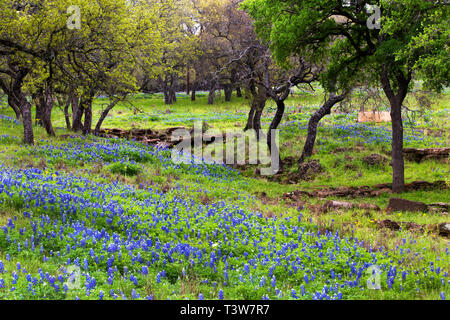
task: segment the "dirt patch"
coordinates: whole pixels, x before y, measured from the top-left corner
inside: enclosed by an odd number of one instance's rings
[[[146,144],[162,147],[172,148],[174,145],[178,144],[181,140],[172,141],[171,138],[173,132],[178,129],[187,129],[183,127],[173,127],[161,131],[157,131],[150,129],[134,129],[130,130],[116,129],[101,129],[99,132],[99,136],[103,137],[112,138],[118,138],[131,139],[142,142]]]
[[[395,231],[400,230],[400,224],[397,222],[387,219],[383,220],[378,222],[378,227],[381,228],[385,228],[390,229]]]
[[[388,219],[377,222],[377,227],[381,229],[389,229],[395,231],[401,230],[400,228],[408,230],[414,232],[422,233],[429,232],[437,234],[443,237],[450,238],[450,223],[441,223],[437,225],[422,225],[412,222],[398,222]]]
[[[375,154],[375,153],[365,157],[362,159],[363,163],[364,163],[369,166],[379,166],[384,165],[388,163],[388,159],[385,157],[379,154]]]
[[[450,203],[434,203],[428,205],[428,212],[432,213],[436,213],[444,215],[448,215],[448,214],[450,207]]]
[[[273,198],[268,197],[266,193],[267,192],[262,192],[258,195],[263,204],[266,204],[275,205],[279,204],[279,199]],[[305,202],[301,201],[294,201],[296,202],[292,204],[295,205],[301,208],[304,206]]]
[[[295,162],[296,164],[296,160],[295,158],[291,156],[288,156],[283,159],[282,158],[283,166],[286,167],[290,167],[294,166]]]
[[[450,238],[450,223],[442,223],[438,225],[438,231],[440,236],[444,236],[445,237]]]
[[[348,152],[352,151],[352,148],[346,147],[337,147],[339,148],[335,148],[333,151],[333,153],[336,153],[334,154],[339,153]]]
[[[344,210],[359,209],[373,210],[380,211],[381,209],[376,205],[367,203],[363,203],[355,204],[355,203],[339,201],[329,200],[322,207],[322,211],[327,212],[331,210],[342,209]]]
[[[324,171],[324,168],[323,168],[318,160],[310,160],[306,162],[301,164],[300,164],[297,171],[293,173],[289,174],[288,179],[289,182],[295,183],[300,180],[305,180],[307,181],[312,180],[319,174]]]
[[[371,187],[367,186],[353,187],[347,187],[329,188],[317,190],[309,192],[307,191],[297,190],[284,194],[283,197],[293,200],[300,196],[317,197],[321,198],[332,197],[348,197],[352,198],[361,197],[369,197],[378,196],[383,193],[392,193],[391,188],[391,184],[387,183],[388,184],[379,184]],[[406,191],[429,190],[440,190],[447,189],[448,187],[445,181],[428,182],[424,181],[416,181],[405,185]]]

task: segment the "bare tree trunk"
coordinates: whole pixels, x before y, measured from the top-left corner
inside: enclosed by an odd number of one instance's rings
[[[32,123],[31,105],[28,101],[25,95],[22,90],[23,80],[30,71],[27,69],[21,69],[14,65],[9,65],[16,73],[16,77],[14,80],[11,91],[13,102],[21,110],[24,132],[24,143],[30,145],[34,145],[34,139]]]
[[[250,129],[253,129],[253,119],[255,111],[256,108],[254,103],[252,103],[252,105],[248,115],[247,122],[245,128],[242,130],[246,131]]]
[[[55,135],[51,120],[51,114],[53,106],[53,99],[52,95],[51,90],[49,87],[45,87],[47,88],[41,93],[43,93],[40,98],[41,113],[42,121],[44,127],[48,135],[52,136],[56,136]]]
[[[42,98],[42,91],[40,90],[32,95],[32,99],[34,103],[35,107],[35,125],[44,126],[43,121],[43,108],[42,103],[43,105]]]
[[[110,103],[103,111],[97,123],[94,131],[94,135],[98,135],[99,132],[102,124],[104,120],[107,116],[108,114],[120,100],[121,99],[115,99],[110,102]]]
[[[83,102],[83,106],[85,114],[83,129],[83,134],[86,135],[90,134],[92,125],[92,103],[93,97],[89,97],[84,101]]]
[[[186,70],[187,68],[186,75],[186,94],[189,95],[190,91],[190,72],[189,65],[187,65]]]
[[[311,157],[314,146],[317,132],[317,128],[318,124],[323,117],[330,113],[333,106],[344,99],[347,93],[342,94],[337,97],[333,91],[328,99],[311,117],[308,123],[308,131],[302,154],[298,162],[300,165],[306,158]]]
[[[74,116],[72,127],[72,130],[75,132],[82,131],[83,128],[82,117],[84,113],[84,108],[82,104],[80,102],[76,108],[76,110]]]
[[[73,119],[72,124],[72,130],[75,132],[81,131],[83,127],[82,121],[82,117],[84,113],[84,109],[82,105],[80,104],[81,100],[80,98],[73,93],[72,100],[72,115]]]
[[[255,104],[255,111],[253,119],[253,128],[256,132],[256,135],[258,142],[260,138],[261,122],[261,117],[263,110],[264,110],[267,99],[267,91],[265,87],[263,86],[258,86],[258,91],[255,97],[254,98],[256,103]]]
[[[31,106],[24,94],[20,99],[21,108],[22,112],[23,125],[24,129],[24,143],[26,144],[33,145],[34,143],[34,138],[32,124]]]
[[[263,102],[259,102],[256,107],[253,119],[253,128],[256,132],[256,135],[258,142],[260,137],[261,123],[261,116],[265,105],[265,101]]]
[[[411,74],[409,73],[407,79],[401,71],[397,71],[395,74],[398,90],[395,94],[390,84],[389,75],[385,66],[381,71],[380,78],[383,90],[389,101],[391,109],[390,113],[391,117],[392,133],[392,162],[393,174],[392,191],[399,194],[405,190],[404,171],[403,144],[402,106],[404,100],[407,94],[409,82],[411,81]]]
[[[280,100],[276,101],[277,106],[277,110],[275,115],[269,127],[267,137],[267,141],[268,149],[272,157],[278,157],[279,163],[279,171],[280,173],[283,169],[283,164],[280,155],[279,147],[276,145],[272,145],[272,130],[276,130],[281,121],[284,114],[285,109],[285,105],[283,100]]]
[[[0,79],[0,87],[7,96],[8,104],[13,110],[15,114],[17,120],[20,120],[21,116],[21,111],[20,106],[18,106],[13,96],[12,88],[6,84],[8,83],[2,79]]]
[[[73,93],[69,93],[69,95],[65,104],[64,111],[65,120],[66,124],[66,128],[69,130],[71,130],[71,125],[69,111],[69,107],[73,99],[72,94]]]
[[[241,87],[240,89],[239,85],[236,89],[236,96],[238,97],[242,97]]]
[[[215,90],[214,85],[210,90],[208,96],[208,105],[213,105],[214,103],[214,98]]]
[[[171,87],[169,91],[170,99],[171,102],[169,103],[171,104],[175,103],[177,101],[175,88],[173,87]]]
[[[193,88],[191,92],[191,101],[195,101],[196,97],[196,90]]]
[[[176,84],[176,80],[173,75],[170,75],[170,81],[166,76],[165,80],[161,80],[163,85],[163,92],[164,96],[165,104],[170,105],[176,102],[176,94],[175,90]]]
[[[11,108],[12,108],[15,114],[17,120],[20,120],[22,115],[21,114],[20,108],[14,103],[14,99],[12,98],[10,94],[8,94],[8,103]]]
[[[390,104],[391,108],[390,115],[391,113],[392,129],[392,160],[393,176],[392,191],[396,193],[400,193],[404,191],[404,170],[403,147],[403,128],[401,114],[402,116],[402,104],[400,101],[396,101],[394,104]]]
[[[227,101],[227,102],[231,101],[232,91],[232,89],[231,84],[226,84],[228,85],[225,85],[224,89],[225,101]]]

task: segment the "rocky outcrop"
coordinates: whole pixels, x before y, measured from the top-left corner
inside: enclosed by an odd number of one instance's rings
[[[432,148],[424,149],[408,148],[404,148],[403,151],[405,158],[411,161],[422,162],[420,161],[431,159],[443,159],[448,158],[450,152],[450,148]]]
[[[407,211],[416,212],[428,212],[428,205],[422,202],[412,201],[404,199],[398,198],[391,198],[387,207],[386,210],[390,212],[402,211],[403,212]]]

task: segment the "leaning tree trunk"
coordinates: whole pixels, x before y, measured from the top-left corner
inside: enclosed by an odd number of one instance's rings
[[[24,130],[24,143],[30,145],[34,145],[34,139],[32,123],[31,105],[28,101],[26,96],[22,90],[23,80],[30,71],[27,69],[21,69],[14,65],[11,66],[17,70],[17,76],[14,81],[11,92],[12,93],[13,103],[21,110],[23,126]]]
[[[285,109],[285,105],[283,100],[278,100],[277,102],[276,100],[277,108],[277,109],[274,117],[269,127],[267,137],[267,141],[268,149],[271,155],[271,157],[278,157],[279,165],[279,171],[277,172],[282,172],[283,168],[283,164],[280,155],[279,147],[275,144],[276,145],[272,145],[272,131],[277,129],[281,121],[284,114]]]
[[[98,135],[101,128],[101,126],[104,120],[107,116],[108,114],[114,107],[119,101],[119,99],[114,99],[116,100],[111,101],[109,105],[103,110],[94,130],[94,135]]]
[[[9,93],[8,96],[8,103],[9,105],[13,110],[15,114],[17,120],[20,120],[22,115],[21,116],[21,111],[19,105],[18,107]]]
[[[256,95],[254,98],[256,101],[255,107],[255,112],[253,118],[253,129],[255,130],[257,139],[259,142],[260,137],[261,127],[261,118],[263,110],[264,110],[267,99],[267,90],[262,86],[260,86]]]
[[[259,141],[260,136],[261,124],[261,116],[265,105],[265,101],[263,102],[260,101],[257,105],[254,115],[253,120],[253,129],[255,130],[257,139]]]
[[[307,137],[304,146],[302,154],[298,162],[300,165],[307,158],[311,156],[314,147],[317,131],[318,124],[323,117],[330,113],[333,106],[344,99],[346,95],[346,93],[336,96],[335,93],[331,93],[329,98],[311,117],[308,123],[308,128]]]
[[[253,119],[255,111],[256,110],[255,103],[252,103],[252,105],[248,115],[247,122],[245,128],[242,130],[246,131],[250,129],[253,129]]]

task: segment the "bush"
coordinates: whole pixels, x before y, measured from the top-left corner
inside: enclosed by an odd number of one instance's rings
[[[117,173],[122,174],[128,176],[135,176],[141,172],[141,167],[136,164],[129,163],[125,162],[117,162],[110,165],[109,168],[112,173]]]

